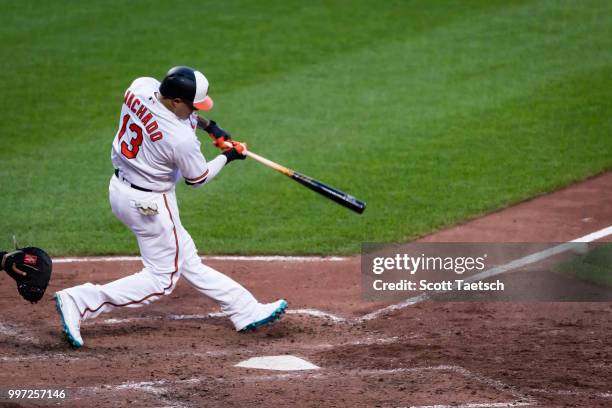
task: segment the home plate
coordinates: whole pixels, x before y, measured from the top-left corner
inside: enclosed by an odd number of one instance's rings
[[[278,356],[274,356],[254,357],[236,364],[236,367],[287,371],[308,370],[319,369],[319,367],[309,362],[297,357],[290,355],[282,355]]]

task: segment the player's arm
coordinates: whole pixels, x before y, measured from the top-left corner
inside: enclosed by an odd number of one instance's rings
[[[211,181],[221,170],[226,164],[235,159],[243,159],[247,147],[242,144],[234,141],[230,142],[235,146],[229,149],[227,147],[224,152],[209,162],[206,161],[200,150],[200,143],[195,137],[187,140],[176,147],[175,152],[175,159],[179,169],[187,185],[194,187],[199,187]]]
[[[208,133],[210,137],[214,140],[213,144],[217,147],[223,150],[226,150],[225,141],[231,141],[231,136],[229,132],[218,126],[216,122],[199,116],[197,116],[197,126],[202,130]]]
[[[176,146],[174,154],[176,163],[187,185],[194,187],[200,187],[213,179],[220,171],[226,163],[226,158],[221,155],[207,163],[200,149],[200,143],[195,137],[184,141]]]

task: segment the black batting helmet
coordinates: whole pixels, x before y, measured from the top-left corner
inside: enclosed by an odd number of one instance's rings
[[[173,98],[179,98],[184,99],[192,103],[194,107],[200,110],[210,110],[213,106],[213,100],[208,96],[209,84],[208,80],[201,72],[185,66],[178,66],[170,69],[162,81],[160,87],[160,92],[164,97]]]

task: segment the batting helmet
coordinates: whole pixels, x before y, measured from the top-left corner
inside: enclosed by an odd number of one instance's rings
[[[213,100],[208,96],[209,84],[208,80],[201,72],[185,66],[178,66],[170,69],[162,81],[159,89],[162,95],[169,98],[180,98],[191,102],[194,107],[200,110],[210,110],[213,106]]]

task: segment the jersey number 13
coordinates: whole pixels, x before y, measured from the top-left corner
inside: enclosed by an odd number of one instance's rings
[[[118,134],[118,139],[121,143],[121,152],[126,158],[130,159],[134,159],[137,155],[139,153],[140,147],[143,141],[143,132],[142,128],[133,122],[129,125],[129,129],[133,134],[129,140],[129,144],[125,141],[121,141],[121,140],[126,133],[130,116],[129,114],[125,114],[122,119],[122,125],[120,130]]]

